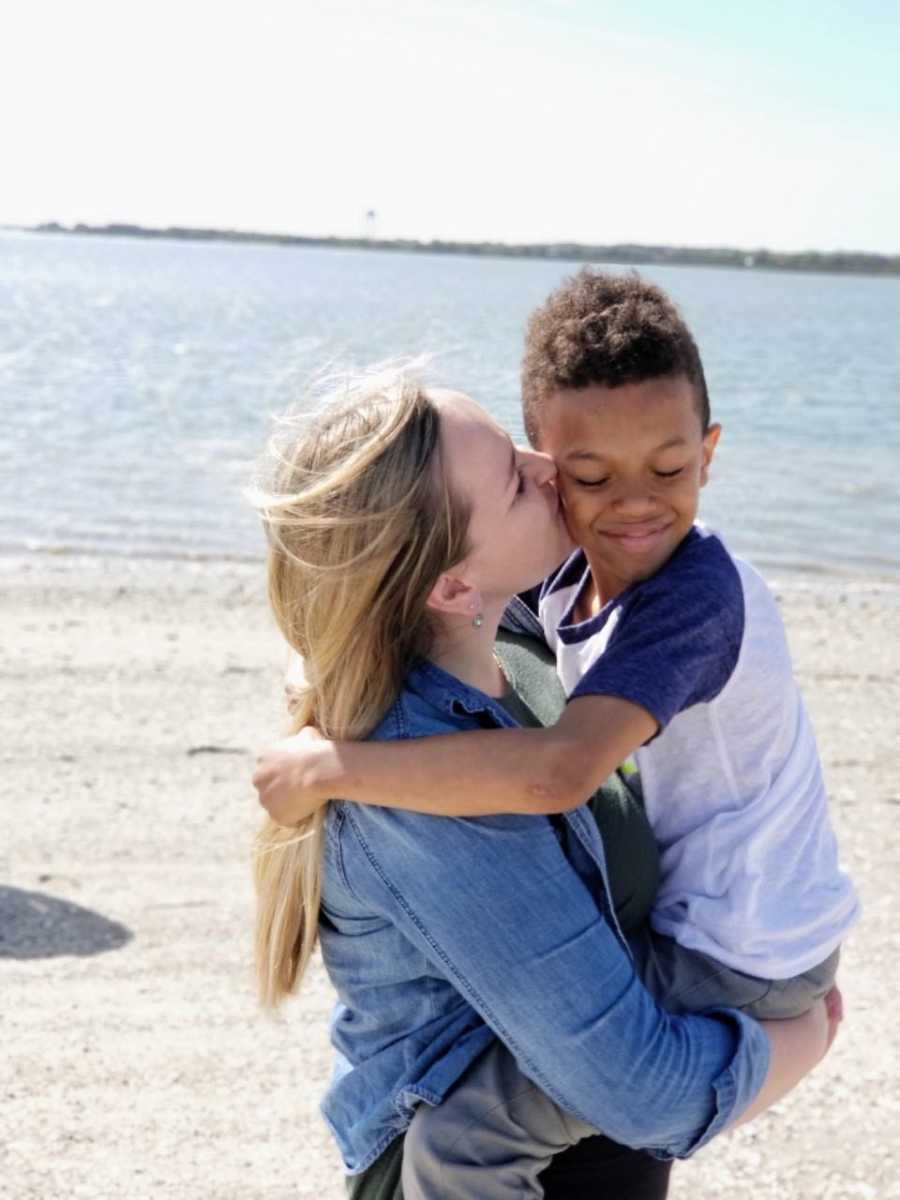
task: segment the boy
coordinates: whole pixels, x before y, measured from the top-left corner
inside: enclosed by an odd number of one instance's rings
[[[554,651],[570,704],[556,726],[543,730],[494,731],[396,744],[356,743],[324,748],[311,793],[467,817],[508,811],[554,813],[576,806],[625,759],[634,755],[646,810],[660,849],[661,881],[648,930],[632,942],[638,972],[656,996],[675,1011],[728,1003],[762,1017],[791,1017],[808,1009],[833,983],[839,943],[858,914],[853,887],[838,865],[815,743],[795,681],[777,606],[759,575],[729,553],[720,537],[695,524],[699,497],[722,430],[712,422],[700,354],[677,310],[659,289],[641,280],[585,270],[562,286],[530,319],[523,368],[523,401],[528,438],[555,459],[567,523],[578,549],[541,588],[513,602],[505,623],[543,636]],[[510,1154],[546,1158],[539,1097],[531,1120],[517,1093],[518,1136],[494,1147],[479,1144],[477,1127],[462,1129],[475,1110],[468,1099],[485,1081],[466,1078],[441,1108],[420,1113],[412,1127],[408,1195],[457,1195],[450,1159],[461,1151],[486,1168],[479,1196],[521,1195],[498,1184]]]

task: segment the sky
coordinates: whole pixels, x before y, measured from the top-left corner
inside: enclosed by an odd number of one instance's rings
[[[756,0],[751,4],[728,0],[465,0],[114,0],[10,0],[0,16],[0,224],[127,222],[311,234],[457,240],[619,242],[900,253],[900,9],[894,0]]]

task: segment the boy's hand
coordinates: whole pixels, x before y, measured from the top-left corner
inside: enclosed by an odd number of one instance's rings
[[[262,750],[257,757],[257,764],[252,781],[258,793],[259,802],[278,825],[293,826],[314,813],[326,800],[313,785],[316,762],[331,745],[314,727],[307,726],[298,733]]]

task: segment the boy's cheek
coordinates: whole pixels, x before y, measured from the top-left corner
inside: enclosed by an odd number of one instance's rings
[[[562,495],[564,517],[571,536],[577,541],[581,541],[588,535],[592,513],[587,506],[575,500],[568,499]]]
[[[556,486],[564,508],[568,511],[574,511],[578,503],[578,496],[576,490],[572,487],[571,483],[562,476],[558,475],[556,481]]]
[[[575,519],[582,519],[588,511],[597,506],[592,504],[583,491],[564,481],[563,481],[557,485],[563,505],[567,513],[571,513]]]

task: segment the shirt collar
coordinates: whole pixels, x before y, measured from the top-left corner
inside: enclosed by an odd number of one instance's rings
[[[469,715],[488,714],[497,726],[513,727],[517,724],[499,701],[460,680],[430,661],[420,660],[410,671],[405,681],[405,688],[417,694],[436,709],[454,718],[464,713]]]

